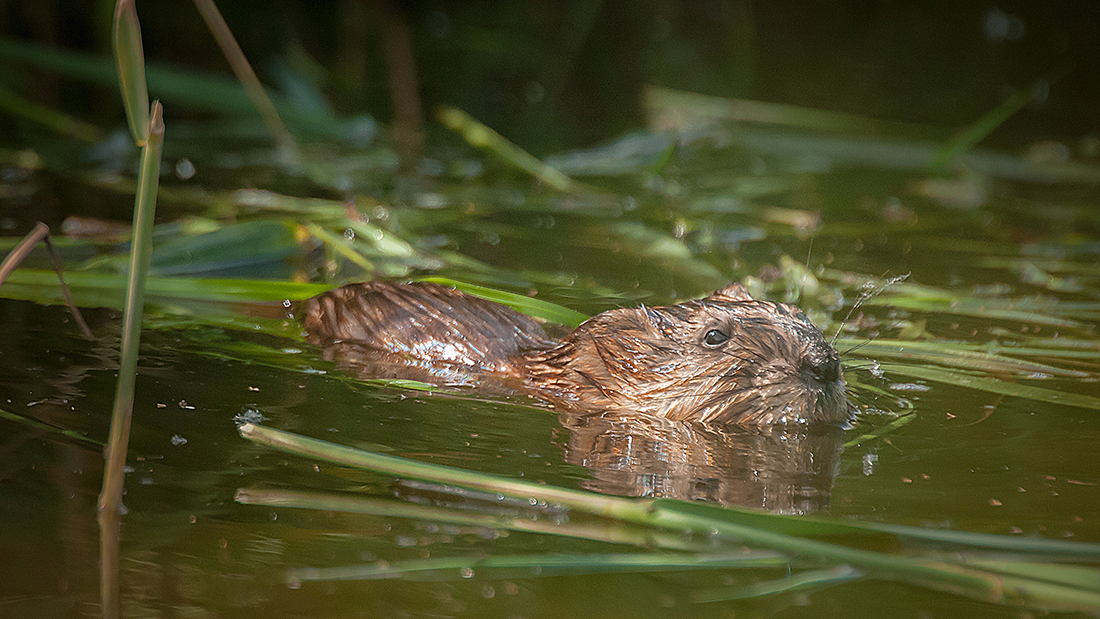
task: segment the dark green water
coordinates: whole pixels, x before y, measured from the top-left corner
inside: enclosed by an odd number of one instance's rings
[[[504,576],[469,573],[432,582],[390,580],[287,584],[287,570],[433,558],[630,551],[629,547],[594,541],[408,519],[238,504],[233,497],[242,488],[355,491],[377,496],[410,495],[387,476],[356,472],[273,453],[239,437],[235,420],[259,414],[269,426],[418,460],[568,487],[600,489],[599,473],[570,446],[578,430],[547,410],[503,403],[383,389],[342,379],[315,349],[296,342],[185,323],[144,333],[131,439],[121,543],[123,612],[132,617],[456,616],[461,617],[687,616],[880,617],[1024,616],[1018,611],[903,584],[867,579],[812,592],[708,604],[691,602],[693,591],[783,577],[777,570],[545,576],[524,569]],[[790,188],[741,209],[729,189],[704,187],[746,176],[719,157],[702,173],[681,173],[677,181],[692,189],[680,197],[642,199],[633,211],[594,214],[522,183],[483,190],[475,214],[431,225],[461,251],[502,269],[563,274],[577,285],[537,286],[540,297],[593,313],[621,303],[663,303],[708,293],[723,280],[758,273],[785,254],[811,266],[884,277],[910,272],[910,280],[965,296],[986,290],[1009,299],[1041,294],[1060,303],[1083,303],[1095,313],[1099,225],[1085,189],[997,182],[984,206],[954,210],[910,193],[920,176],[873,170],[776,175]],[[911,421],[890,433],[845,447],[818,503],[824,513],[848,519],[1100,543],[1100,471],[1096,464],[1099,412],[895,375],[872,377],[858,351],[847,356],[849,376],[893,394],[881,397],[856,389],[857,401],[893,413],[913,412]],[[0,615],[14,617],[92,616],[98,613],[98,532],[95,507],[115,379],[118,315],[101,309],[90,316],[97,342],[81,341],[64,309],[4,300],[0,305],[0,407],[14,415],[80,433],[89,441],[0,418],[0,544],[4,559]],[[1022,381],[1062,392],[1098,396],[1095,323],[1056,327],[1007,318],[959,315],[949,306],[921,311],[867,304],[861,321],[879,320],[878,337],[895,337],[906,324],[931,341],[988,342],[1060,336],[1075,341],[1085,357],[1043,360],[1087,375]],[[667,232],[683,225],[687,259],[633,240],[624,225]],[[824,226],[810,237],[769,220],[765,207],[820,211]],[[1051,280],[1024,281],[1025,261],[1074,286],[1057,290]],[[228,355],[225,340],[263,344],[266,356]],[[844,441],[886,424],[890,415],[870,415]],[[841,286],[847,301],[831,317],[843,319],[856,289]],[[818,319],[833,312],[811,298],[805,303]],[[662,476],[650,470],[631,494]],[[865,326],[854,337],[877,334]]]

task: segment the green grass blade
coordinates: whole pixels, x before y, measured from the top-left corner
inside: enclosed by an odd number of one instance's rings
[[[1065,304],[1027,299],[1010,300],[1004,299],[973,299],[964,297],[942,298],[904,296],[899,294],[885,294],[869,300],[864,304],[870,306],[883,306],[892,308],[933,313],[962,315],[986,319],[1012,320],[1025,323],[1068,328],[1081,327],[1082,323],[1077,320],[1052,314],[1063,311],[1064,315],[1089,319],[1097,310],[1086,306],[1071,307]]]
[[[455,288],[471,295],[502,304],[512,308],[521,313],[571,327],[575,327],[588,319],[587,315],[553,303],[517,294],[462,282],[442,277],[424,277],[417,280],[436,283]]]
[[[375,265],[368,260],[354,248],[352,242],[345,237],[332,234],[320,226],[315,224],[308,224],[306,227],[310,234],[319,240],[326,246],[358,266],[369,273],[375,272]]]
[[[869,342],[846,338],[836,340],[836,347],[841,350],[848,348],[858,348],[858,355],[877,359],[888,358],[936,363],[942,365],[967,369],[1004,373],[1008,372],[1027,375],[1036,373],[1077,378],[1089,377],[1089,373],[1065,369],[1039,363],[1021,360],[990,353],[956,348],[956,342],[944,341],[909,341],[878,339]]]
[[[172,300],[204,302],[233,302],[238,303],[301,300],[332,289],[332,285],[281,281],[213,278],[209,279],[177,277],[150,277],[147,281],[146,292],[148,297],[164,302]],[[66,274],[66,280],[70,285],[79,306],[121,307],[127,278],[120,274],[72,271]],[[33,301],[45,304],[58,304],[62,302],[61,290],[55,272],[41,269],[20,269],[11,273],[0,292],[0,297]]]
[[[587,575],[605,573],[633,573],[733,569],[787,568],[788,562],[783,558],[771,556],[761,557],[752,554],[740,553],[733,555],[711,554],[630,553],[626,554],[523,555],[478,557],[455,557],[329,568],[301,568],[288,570],[288,581],[322,581],[371,580],[395,578],[410,580],[461,580],[475,575],[485,578],[549,577],[565,575]]]
[[[1028,554],[1050,557],[1100,562],[1100,543],[1091,543],[1062,540],[1011,536],[906,526],[884,523],[867,522],[859,525],[864,528],[890,533],[905,541],[952,548],[961,548],[982,549],[1008,553]]]
[[[513,480],[357,450],[246,423],[239,431],[245,438],[274,448],[349,466],[493,492],[532,501],[551,503],[604,517],[671,530],[688,531],[738,540],[793,556],[853,566],[875,577],[886,578],[1001,604],[1018,603],[1022,598],[1028,605],[1040,608],[1089,608],[1092,592],[1018,577],[1007,589],[1005,577],[983,570],[926,558],[889,554],[810,539],[742,522],[746,517],[776,522],[789,530],[803,526],[828,530],[827,522],[787,518],[667,499],[625,499]],[[861,526],[837,525],[836,529],[861,530]]]
[[[698,592],[692,598],[694,602],[704,603],[747,599],[796,592],[813,592],[864,577],[862,573],[849,566],[839,566],[829,570],[816,570],[793,575],[784,579],[765,582],[742,587],[713,589]]]
[[[985,391],[997,394],[1018,397],[1055,404],[1100,410],[1100,398],[1082,394],[1063,392],[1045,388],[1004,381],[996,378],[976,376],[929,366],[917,366],[890,363],[882,365],[883,369],[889,372],[920,379]]]
[[[1100,592],[1100,572],[1092,568],[1073,565],[1061,565],[1023,561],[1017,561],[998,559],[987,559],[980,557],[963,557],[965,564],[1002,574],[1018,576],[1034,580],[1042,580],[1057,584]]]
[[[237,491],[235,499],[240,504],[340,512],[390,518],[406,518],[469,527],[511,530],[649,548],[697,553],[712,552],[716,549],[710,540],[691,539],[677,532],[667,532],[623,522],[610,523],[604,520],[571,518],[566,523],[550,518],[531,518],[526,515],[514,517],[501,516],[498,511],[477,512],[425,505],[387,499],[383,500],[338,494],[255,488],[244,488]],[[750,554],[765,562],[770,561],[787,566],[786,558],[768,551],[755,551]]]
[[[462,135],[471,145],[491,152],[507,163],[529,174],[549,186],[563,192],[576,193],[583,190],[582,186],[554,168],[547,165],[509,141],[498,133],[478,121],[462,110],[447,106],[441,106],[436,113],[437,119],[448,128]]]
[[[937,174],[943,174],[959,157],[973,149],[976,145],[1029,103],[1035,99],[1037,89],[1048,89],[1052,83],[1066,73],[1066,68],[1061,68],[1055,76],[1045,79],[1029,88],[1016,91],[999,106],[991,110],[956,135],[937,151],[930,165],[931,170]]]
[[[583,507],[585,511],[600,515],[616,513],[645,514],[645,505],[624,499],[506,479],[491,475],[420,462],[397,457],[373,453],[246,423],[239,428],[241,435],[254,442],[278,449],[347,466],[441,483],[500,493],[540,502]]]
[[[119,0],[116,4],[113,29],[113,45],[119,84],[132,137],[139,146],[143,146],[150,137],[150,106],[146,81],[144,56],[139,23],[136,12],[135,0]]]
[[[0,408],[0,418],[24,425],[35,429],[60,435],[84,443],[96,446],[102,448],[104,444],[81,433],[76,431],[60,427],[31,418],[22,416]]]

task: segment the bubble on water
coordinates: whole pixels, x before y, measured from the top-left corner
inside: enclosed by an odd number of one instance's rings
[[[863,475],[868,476],[872,475],[874,473],[875,467],[878,461],[878,456],[874,453],[866,453],[862,459],[862,469]]]
[[[247,407],[242,407],[241,413],[240,413],[234,417],[235,424],[239,426],[247,423],[256,424],[260,424],[267,419],[262,415],[258,409]]]
[[[459,574],[462,578],[467,579],[471,579],[474,575],[474,570],[470,567],[466,566],[459,569]]]

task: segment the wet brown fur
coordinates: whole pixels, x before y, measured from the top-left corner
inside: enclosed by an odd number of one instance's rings
[[[557,407],[574,411],[606,410],[639,413],[676,420],[757,425],[791,422],[841,423],[851,415],[836,352],[799,309],[790,305],[752,299],[740,284],[732,284],[704,299],[668,306],[613,309],[590,319],[559,342],[549,339],[535,321],[506,307],[437,284],[372,282],[350,285],[303,302],[301,318],[311,341],[320,345],[353,344],[388,362],[412,366],[441,364],[520,379],[526,390]],[[707,336],[715,331],[728,337],[723,343]]]

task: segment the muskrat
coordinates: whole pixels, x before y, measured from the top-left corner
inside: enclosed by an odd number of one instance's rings
[[[670,419],[725,424],[844,423],[851,415],[837,352],[797,306],[753,299],[741,284],[731,284],[705,298],[670,306],[611,309],[588,320],[559,341],[551,339],[536,321],[507,307],[439,284],[423,282],[399,283],[376,281],[345,286],[302,302],[298,311],[310,342],[321,345],[350,345],[373,366],[380,364],[417,368],[445,366],[479,374],[519,380],[524,391],[562,410],[637,413]]]

